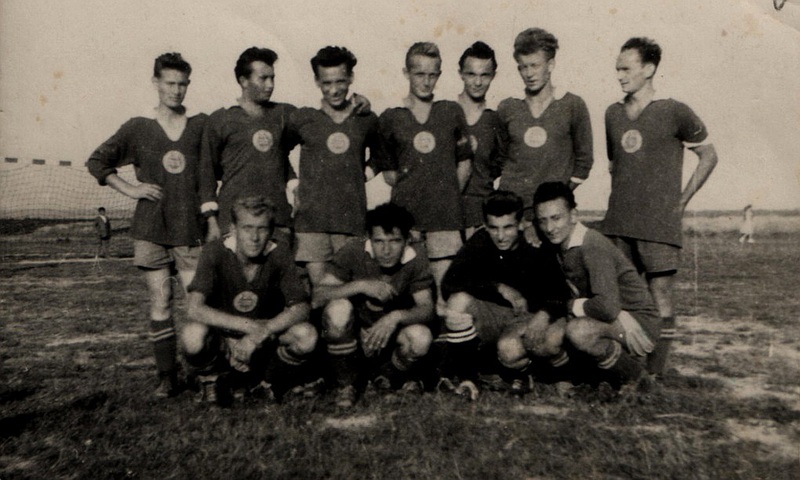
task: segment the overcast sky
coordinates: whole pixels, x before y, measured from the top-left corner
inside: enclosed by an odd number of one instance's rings
[[[0,0],[0,156],[70,160],[81,166],[92,150],[130,117],[145,113],[157,103],[151,80],[153,59],[162,52],[180,51],[193,65],[192,82],[186,102],[192,112],[210,112],[234,102],[240,92],[232,71],[239,52],[253,45],[270,47],[278,52],[277,87],[272,99],[300,105],[319,105],[319,95],[307,60],[324,45],[345,45],[359,57],[354,90],[369,97],[376,112],[397,104],[408,89],[401,72],[405,50],[415,41],[426,40],[438,42],[445,60],[436,98],[453,99],[462,90],[456,64],[461,52],[475,40],[484,40],[496,50],[500,66],[488,98],[493,107],[506,96],[522,96],[523,90],[511,54],[514,35],[528,27],[539,26],[556,34],[560,43],[553,83],[584,98],[589,106],[595,137],[595,165],[586,184],[578,190],[579,205],[587,209],[605,209],[610,184],[605,153],[603,115],[606,107],[621,97],[613,66],[620,46],[630,36],[652,36],[665,51],[655,84],[659,92],[689,104],[706,122],[721,161],[705,188],[695,198],[689,209],[739,209],[751,202],[758,208],[800,208],[800,0],[790,0],[781,12],[774,12],[771,0],[663,0],[393,1],[154,1],[64,0],[58,1]],[[370,190],[373,202],[384,192],[374,184]]]

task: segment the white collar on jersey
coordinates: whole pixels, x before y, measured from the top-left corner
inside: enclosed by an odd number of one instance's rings
[[[578,221],[575,226],[572,233],[567,241],[565,250],[568,250],[572,248],[580,247],[583,245],[586,233],[588,232],[588,228],[584,225]]]
[[[654,93],[653,97],[650,102],[651,103],[660,100],[665,100],[669,99],[669,97],[662,94],[658,91],[654,91]],[[626,99],[629,96],[625,95],[619,101],[618,99],[618,103],[623,104],[624,104]]]
[[[401,264],[405,264],[416,258],[417,255],[415,250],[411,246],[406,245],[400,261]],[[374,259],[374,250],[372,245],[371,240],[367,239],[365,243],[364,251],[372,258]]]
[[[236,251],[237,242],[236,237],[233,233],[228,233],[223,239],[223,245],[235,254],[237,250]],[[277,248],[277,244],[271,240],[266,244],[262,253],[265,257],[270,253]]]

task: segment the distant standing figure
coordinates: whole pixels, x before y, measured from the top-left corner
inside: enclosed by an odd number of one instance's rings
[[[98,214],[94,221],[95,230],[99,241],[95,258],[100,257],[106,258],[109,257],[109,249],[111,234],[111,224],[109,219],[106,215],[106,211],[104,207],[100,207],[98,210]]]
[[[740,228],[741,235],[739,238],[739,242],[743,244],[745,243],[755,243],[753,236],[754,231],[753,216],[753,212],[752,205],[748,204],[743,211],[743,222]]]

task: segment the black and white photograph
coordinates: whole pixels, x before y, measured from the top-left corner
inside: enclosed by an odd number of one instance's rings
[[[201,1],[0,0],[0,458],[0,478],[549,479],[794,479],[800,477],[800,32],[800,0],[601,0]]]

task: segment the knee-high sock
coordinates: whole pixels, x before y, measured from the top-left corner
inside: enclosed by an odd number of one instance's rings
[[[173,318],[171,318],[161,321],[150,320],[150,339],[153,345],[153,351],[159,376],[165,376],[174,375],[177,367],[176,357],[177,349],[177,344]]]
[[[660,335],[655,347],[654,351],[649,354],[647,358],[647,369],[649,373],[658,375],[663,374],[666,366],[667,360],[672,343],[676,335],[676,322],[674,317],[665,317],[661,319],[661,326]]]

